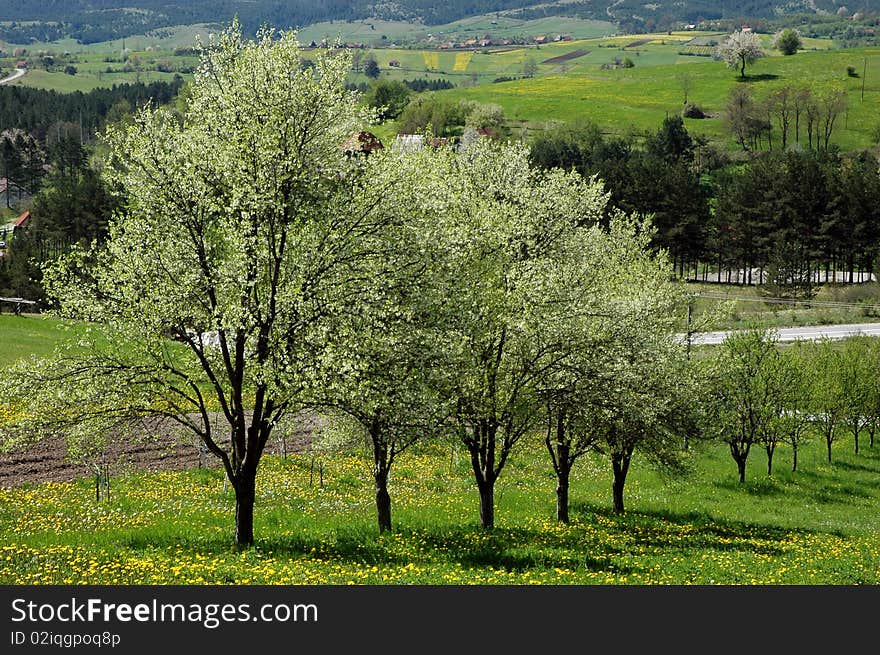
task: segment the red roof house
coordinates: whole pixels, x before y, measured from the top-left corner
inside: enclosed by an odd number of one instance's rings
[[[25,210],[16,220],[13,225],[13,232],[17,229],[26,227],[26,226],[29,221],[30,217],[30,212]]]

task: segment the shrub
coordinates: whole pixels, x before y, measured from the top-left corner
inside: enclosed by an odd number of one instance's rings
[[[702,119],[706,118],[706,114],[703,111],[700,106],[689,102],[684,105],[682,112],[682,116],[687,118],[698,119]]]

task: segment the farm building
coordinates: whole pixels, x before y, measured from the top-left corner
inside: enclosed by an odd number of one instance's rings
[[[381,140],[375,135],[370,132],[364,131],[353,134],[343,143],[341,147],[344,152],[350,155],[361,153],[368,155],[374,151],[383,148]]]
[[[27,226],[30,221],[30,211],[25,211],[19,216],[13,224],[13,234],[18,230],[23,229]]]

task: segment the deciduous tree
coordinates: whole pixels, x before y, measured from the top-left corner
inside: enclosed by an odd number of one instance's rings
[[[739,69],[741,77],[745,78],[745,69],[747,65],[751,65],[759,58],[763,57],[764,53],[760,38],[753,32],[740,30],[729,35],[726,40],[717,47],[717,55],[724,60],[728,67],[732,69]]]
[[[784,403],[785,383],[779,374],[779,352],[777,348],[777,336],[773,333],[756,328],[729,336],[722,344],[716,358],[716,366],[712,379],[712,396],[715,408],[714,417],[710,428],[717,437],[728,445],[731,455],[737,464],[739,481],[745,483],[747,458],[753,445],[762,443],[775,445],[775,439],[770,438],[769,433],[774,431],[773,423],[779,415]],[[772,462],[772,448],[768,453],[768,467]]]
[[[95,438],[111,427],[149,416],[164,417],[194,434],[218,458],[235,493],[235,543],[242,547],[253,543],[257,470],[275,424],[303,404],[324,346],[325,325],[358,300],[361,263],[377,256],[370,238],[386,217],[373,211],[383,190],[362,183],[360,162],[346,157],[339,147],[351,133],[373,118],[344,84],[350,63],[336,51],[316,56],[314,68],[303,69],[296,34],[262,30],[255,41],[246,41],[235,23],[205,49],[182,122],[165,109],[143,108],[129,125],[108,129],[109,157],[104,171],[124,205],[111,225],[106,247],[66,258],[46,273],[47,289],[61,315],[90,321],[93,328],[87,349],[61,353],[52,363],[28,368],[16,381],[30,381],[31,395],[14,400],[25,407],[26,428]],[[37,411],[47,401],[50,412]]]
[[[777,32],[774,36],[772,42],[772,46],[778,50],[784,55],[792,55],[802,48],[802,41],[799,32],[795,29],[791,28],[787,28]]]

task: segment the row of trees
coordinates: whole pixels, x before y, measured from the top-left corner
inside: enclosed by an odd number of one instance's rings
[[[817,92],[807,87],[784,86],[776,89],[763,99],[756,99],[750,87],[738,84],[731,91],[726,108],[725,118],[729,131],[744,151],[761,149],[766,142],[766,149],[771,150],[777,147],[784,150],[793,145],[817,150],[830,148],[832,136],[847,108],[847,96],[843,87],[831,87]]]
[[[371,443],[378,529],[392,529],[389,476],[395,460],[421,438],[454,438],[467,450],[479,497],[481,526],[495,526],[494,485],[527,436],[541,430],[557,479],[557,516],[567,521],[570,472],[585,452],[599,452],[611,465],[614,510],[623,512],[625,481],[636,452],[664,470],[684,470],[686,441],[730,434],[737,407],[729,391],[738,391],[735,356],[710,368],[710,387],[695,384],[704,368],[692,363],[675,333],[686,301],[683,287],[670,279],[668,262],[650,221],[612,206],[599,180],[558,167],[535,166],[526,147],[478,139],[461,149],[385,150],[349,158],[339,147],[351,133],[377,118],[344,84],[349,66],[344,55],[326,53],[305,67],[294,34],[265,31],[252,43],[233,25],[203,57],[182,118],[169,108],[144,107],[132,121],[110,126],[102,177],[118,210],[105,240],[67,253],[44,270],[44,287],[58,315],[89,322],[89,332],[45,362],[22,361],[0,381],[3,447],[13,448],[52,434],[65,434],[75,452],[95,452],[111,430],[134,430],[143,420],[162,417],[192,434],[221,462],[236,499],[235,542],[242,546],[253,543],[257,472],[266,445],[281,425],[305,409],[349,421]],[[672,119],[646,143],[642,167],[688,171],[694,145]],[[744,376],[760,379],[753,367]]]
[[[105,124],[125,120],[135,108],[145,103],[169,104],[178,98],[184,80],[179,79],[172,83],[127,84],[85,93],[62,94],[23,87],[0,87],[0,124],[13,125],[0,133],[0,177],[9,179],[16,193],[6,195],[7,208],[30,211],[31,219],[27,229],[4,237],[7,244],[5,255],[0,261],[0,293],[41,301],[44,296],[41,265],[65,251],[74,244],[88,245],[93,239],[101,239],[105,234],[113,204],[97,171],[95,153],[99,148],[96,137],[104,128]]]
[[[859,453],[861,435],[867,434],[871,448],[880,423],[880,346],[875,338],[858,337],[835,343],[827,340],[800,342],[781,348],[773,331],[750,330],[730,337],[720,346],[718,354],[708,362],[706,378],[712,382],[707,406],[714,417],[715,434],[727,444],[738,468],[740,481],[745,481],[747,460],[752,447],[762,447],[766,451],[768,476],[772,474],[774,452],[781,443],[791,447],[793,472],[797,470],[799,447],[816,434],[824,441],[828,462],[832,462],[832,445],[847,434],[852,435],[855,453]]]
[[[78,126],[64,123],[51,133],[47,149],[20,129],[0,134],[0,178],[5,172],[33,195],[27,203],[31,218],[27,228],[5,235],[7,245],[4,256],[0,261],[0,293],[40,301],[44,299],[41,266],[78,244],[85,247],[95,240],[103,240],[114,204],[89,155],[90,148],[81,144]],[[26,145],[16,144],[17,139]]]
[[[347,158],[339,147],[351,132],[375,117],[344,86],[348,63],[338,55],[319,56],[313,68],[302,68],[294,35],[266,32],[250,43],[234,25],[204,57],[183,122],[166,109],[144,108],[133,123],[109,128],[105,176],[121,207],[105,245],[71,253],[46,270],[44,283],[59,315],[90,321],[93,330],[74,348],[38,365],[24,362],[2,379],[6,447],[62,432],[75,444],[92,443],[112,429],[127,429],[146,417],[166,417],[197,436],[221,462],[236,497],[235,542],[252,544],[256,475],[266,443],[285,418],[307,407],[351,417],[372,442],[379,529],[392,527],[388,474],[396,458],[417,439],[440,435],[459,439],[470,455],[483,527],[494,527],[494,485],[523,438],[545,422],[560,484],[560,517],[567,516],[567,475],[587,438],[607,456],[615,471],[615,506],[623,510],[623,486],[633,454],[639,449],[661,465],[675,466],[673,438],[687,413],[684,348],[674,336],[683,296],[661,256],[652,255],[650,223],[607,209],[601,185],[576,173],[532,167],[527,148],[482,140],[461,151],[444,148],[398,154],[389,148],[364,158]]]
[[[93,136],[101,131],[105,123],[118,120],[123,113],[127,113],[147,102],[167,105],[175,98],[184,86],[183,77],[176,77],[173,82],[130,83],[120,84],[87,92],[77,91],[70,93],[39,89],[23,86],[0,86],[0,126],[22,130],[41,142],[51,137],[58,124],[75,124],[82,135],[82,142],[90,142]]]

